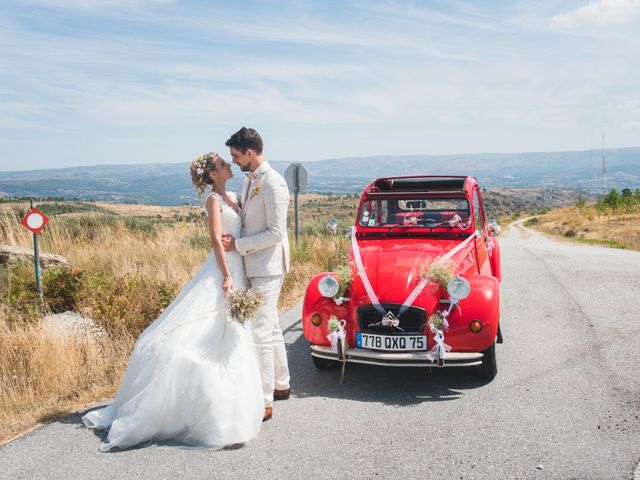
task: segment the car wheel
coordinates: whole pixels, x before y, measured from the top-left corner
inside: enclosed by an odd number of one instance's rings
[[[485,379],[491,380],[495,377],[497,373],[496,350],[496,346],[495,341],[491,347],[483,351],[482,350],[483,355],[482,364],[479,368],[479,376]]]
[[[336,365],[337,364],[335,361],[317,357],[312,355],[312,360],[314,364],[315,367],[320,370],[326,370],[330,369]]]

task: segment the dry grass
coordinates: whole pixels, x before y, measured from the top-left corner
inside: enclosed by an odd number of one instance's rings
[[[537,221],[531,222],[527,225],[543,232],[581,243],[596,244],[619,248],[626,248],[640,251],[640,214],[625,214],[621,215],[605,214],[599,213],[593,205],[582,207],[573,207],[550,211],[542,215],[537,216]]]
[[[9,328],[5,321],[0,321],[0,335],[3,340],[0,345],[0,444],[14,435],[36,424],[48,421],[92,402],[112,395],[126,364],[126,359],[133,344],[133,338],[123,333],[119,338],[107,337],[101,339],[71,336],[67,337],[53,335],[42,330],[38,326],[24,325],[18,328]]]
[[[52,216],[40,238],[41,250],[62,255],[70,261],[72,270],[48,270],[44,273],[45,305],[41,304],[34,290],[35,285],[29,265],[0,269],[0,443],[40,422],[54,419],[92,403],[111,397],[117,389],[131,350],[140,332],[157,317],[198,269],[210,250],[205,221],[198,207],[160,207],[133,205],[117,206],[100,203],[100,211],[66,212]],[[325,220],[315,211],[312,218],[303,218],[303,229],[316,235],[303,235],[299,251],[292,250],[292,268],[285,280],[279,303],[279,308],[289,308],[300,299],[310,278],[320,271],[335,269],[346,257],[348,239],[323,235]],[[38,326],[43,313],[61,311],[73,309],[91,317],[107,331],[107,336],[100,338],[52,336]],[[0,244],[32,247],[32,235],[18,223],[27,205],[1,204],[0,209]],[[351,212],[337,197],[330,215],[344,221]],[[314,198],[310,201],[314,207],[325,200]],[[301,210],[310,214],[310,207]]]

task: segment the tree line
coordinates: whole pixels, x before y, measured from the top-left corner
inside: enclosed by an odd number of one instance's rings
[[[603,214],[611,213],[616,214],[636,213],[640,211],[640,188],[638,188],[633,191],[628,188],[624,188],[620,193],[614,188],[607,194],[597,200],[595,206],[597,211]],[[584,206],[584,199],[579,198],[576,202],[576,207]]]

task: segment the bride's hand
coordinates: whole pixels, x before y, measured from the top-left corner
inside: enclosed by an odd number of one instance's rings
[[[227,294],[231,293],[233,290],[233,281],[231,277],[232,276],[229,276],[224,278],[222,286],[224,292]]]

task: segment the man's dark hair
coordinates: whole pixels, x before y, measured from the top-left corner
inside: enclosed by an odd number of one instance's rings
[[[226,147],[234,148],[244,154],[245,154],[248,149],[254,150],[258,155],[262,154],[263,146],[263,142],[257,131],[251,128],[242,127],[242,128],[232,135],[225,143]]]

